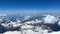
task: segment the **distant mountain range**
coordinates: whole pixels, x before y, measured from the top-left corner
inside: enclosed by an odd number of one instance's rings
[[[35,15],[37,14],[33,15],[21,15],[23,14],[17,15],[10,15],[4,14],[0,14],[1,15],[0,18],[0,33],[2,33],[8,31],[15,31],[15,30],[19,31],[21,28],[22,26],[23,28],[23,25],[27,24],[26,28],[29,24],[30,25],[34,26],[33,28],[34,30],[35,26],[40,26],[44,29],[55,31],[60,31],[60,16],[50,15],[44,15],[46,14],[42,15]],[[24,25],[24,27],[25,27],[25,26]],[[28,28],[29,28],[29,27],[28,26]]]

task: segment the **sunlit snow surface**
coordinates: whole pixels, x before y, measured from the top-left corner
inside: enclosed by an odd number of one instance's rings
[[[0,33],[5,34],[59,34],[60,32],[60,17],[59,16],[51,15],[44,15],[46,14],[42,15],[37,15],[39,14],[35,15],[22,15],[24,14],[20,15],[21,14],[17,15],[8,15],[4,13],[5,14],[0,14]]]

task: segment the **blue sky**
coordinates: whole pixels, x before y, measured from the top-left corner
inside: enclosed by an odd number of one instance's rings
[[[60,0],[0,0],[0,12],[58,12],[59,14],[60,10]]]

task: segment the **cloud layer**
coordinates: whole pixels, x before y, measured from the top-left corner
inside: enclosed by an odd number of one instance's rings
[[[20,20],[20,18],[16,19],[16,21],[13,21],[7,18],[9,22],[1,23],[1,24],[5,29],[9,28],[7,29],[12,28],[17,28],[18,27],[22,29],[28,29],[31,28],[32,29],[36,26],[34,24],[38,25],[38,23],[40,27],[40,25],[49,24],[53,24],[53,25],[59,20],[58,24],[60,27],[60,21],[57,17],[50,15],[45,15],[45,17],[40,19],[40,16],[38,20],[36,17],[33,21],[33,19],[29,20],[27,19],[34,18],[32,16],[28,16],[22,17],[25,19]],[[21,34],[21,31],[9,31],[4,33],[2,34]],[[37,34],[37,32],[33,32],[32,30],[27,30],[23,32],[27,32],[27,34]],[[5,20],[1,18],[0,21],[5,21]],[[2,15],[7,16],[5,14]],[[25,21],[24,23],[21,22]],[[48,30],[47,31],[49,30],[46,28],[44,28]],[[26,20],[27,20],[28,21],[26,21]],[[43,23],[45,24],[42,24]],[[44,27],[44,26],[43,25],[43,27]],[[47,26],[46,25],[46,27],[47,27]],[[55,33],[55,32],[54,31],[54,33]],[[56,31],[56,33],[57,33],[57,32]],[[49,32],[49,34],[50,34],[50,33]]]
[[[44,19],[44,23],[55,24],[56,21],[57,23],[57,18],[54,16],[50,15],[46,15],[46,17]]]

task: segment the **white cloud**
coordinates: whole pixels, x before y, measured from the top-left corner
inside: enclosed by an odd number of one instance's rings
[[[28,21],[24,23],[29,24],[30,24],[34,23],[33,19],[32,21]]]
[[[0,14],[0,16],[8,16],[4,13],[2,14]]]
[[[34,20],[25,22],[25,23],[30,24],[35,24],[43,22],[44,21],[36,19]]]
[[[26,20],[32,17],[28,15],[29,16],[25,16],[24,19],[25,20]]]
[[[19,23],[21,22],[19,18],[16,18],[16,22],[20,22]]]
[[[44,19],[44,23],[55,24],[53,23],[57,22],[57,18],[55,16],[47,15],[46,16]]]
[[[1,22],[4,20],[0,19],[0,23]]]

